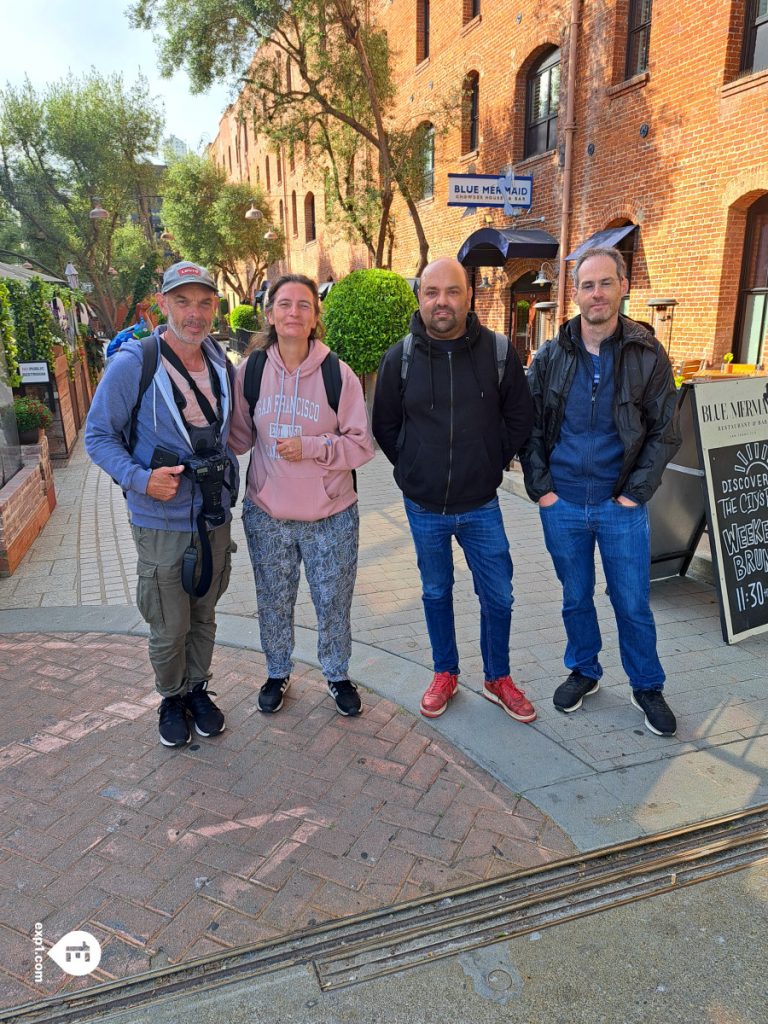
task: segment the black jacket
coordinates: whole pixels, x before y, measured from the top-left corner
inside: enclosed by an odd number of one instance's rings
[[[614,364],[615,388],[613,407],[614,422],[624,447],[623,463],[613,491],[614,498],[622,494],[640,503],[646,503],[659,486],[665,467],[680,446],[677,409],[677,396],[671,367],[665,351],[651,333],[631,319],[620,316],[621,330]],[[521,454],[527,492],[533,501],[555,490],[549,468],[549,457],[559,439],[566,399],[577,367],[578,316],[561,327],[558,336],[542,346],[531,365],[528,377],[534,404],[534,427],[528,442]]]
[[[394,478],[406,497],[431,511],[455,514],[475,509],[492,500],[502,479],[503,470],[529,436],[532,420],[532,407],[523,369],[516,353],[510,344],[503,376],[499,385],[494,333],[481,325],[473,312],[468,315],[466,336],[450,341],[430,339],[417,311],[410,322],[414,343],[404,392],[401,385],[402,340],[384,354],[378,373],[372,419],[373,433],[384,453],[394,466]]]

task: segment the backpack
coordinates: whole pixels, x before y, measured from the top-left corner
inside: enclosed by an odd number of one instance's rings
[[[142,368],[138,394],[136,402],[132,410],[128,432],[125,438],[128,451],[132,453],[135,447],[136,439],[136,430],[139,410],[144,396],[153,380],[157,367],[157,343],[154,335],[150,335],[141,339],[142,355]],[[235,368],[229,359],[225,357],[226,369],[230,384],[230,392],[234,397]]]
[[[259,398],[262,378],[267,357],[266,349],[258,349],[251,352],[248,358],[243,379],[243,390],[244,396],[248,403],[250,420],[253,421],[254,411]],[[330,350],[320,365],[328,404],[337,416],[342,386],[341,371],[339,357],[335,352]],[[356,470],[351,470],[354,489],[357,493],[357,477]]]
[[[501,386],[509,350],[509,342],[506,336],[498,332],[494,332],[496,362],[499,388]],[[413,334],[409,332],[403,340],[401,363],[401,378],[400,391],[402,396],[405,392],[414,344]]]

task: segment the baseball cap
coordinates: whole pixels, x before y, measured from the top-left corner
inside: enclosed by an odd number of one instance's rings
[[[167,269],[164,274],[161,287],[161,293],[165,294],[178,287],[187,284],[196,284],[205,286],[216,292],[217,287],[209,271],[203,267],[189,261],[182,261],[174,264]]]

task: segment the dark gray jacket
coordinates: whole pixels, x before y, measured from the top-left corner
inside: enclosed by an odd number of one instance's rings
[[[621,329],[614,366],[614,420],[624,448],[623,462],[613,490],[613,496],[625,495],[638,503],[646,503],[658,487],[665,467],[680,446],[677,407],[677,393],[669,360],[663,348],[650,332],[629,318],[620,315]],[[555,490],[549,468],[549,458],[559,439],[567,396],[577,368],[578,317],[561,326],[557,337],[542,346],[531,365],[528,378],[534,405],[534,427],[530,438],[521,454],[527,492],[534,501]]]

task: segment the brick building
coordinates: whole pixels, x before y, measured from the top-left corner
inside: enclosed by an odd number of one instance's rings
[[[392,0],[369,0],[370,16],[386,29],[392,45],[399,110],[415,127],[426,120],[437,98],[461,97],[448,130],[436,133],[419,211],[434,255],[463,253],[467,265],[475,264],[476,307],[488,324],[511,333],[522,355],[548,333],[557,317],[572,313],[567,258],[593,237],[619,245],[631,263],[628,315],[651,321],[676,358],[701,356],[717,364],[731,350],[737,362],[767,362],[768,300],[768,1],[721,0],[705,7],[690,0]],[[275,221],[285,226],[289,250],[283,265],[312,274],[321,282],[368,263],[364,247],[348,243],[337,224],[326,222],[322,174],[308,150],[288,156],[266,148],[238,118],[237,100],[224,116],[210,152],[236,178],[261,183],[272,199]],[[448,173],[501,175],[509,171],[532,178],[532,205],[515,218],[493,208],[464,209],[448,206]],[[396,201],[397,228],[392,268],[411,276],[419,262],[417,242],[404,205]]]

